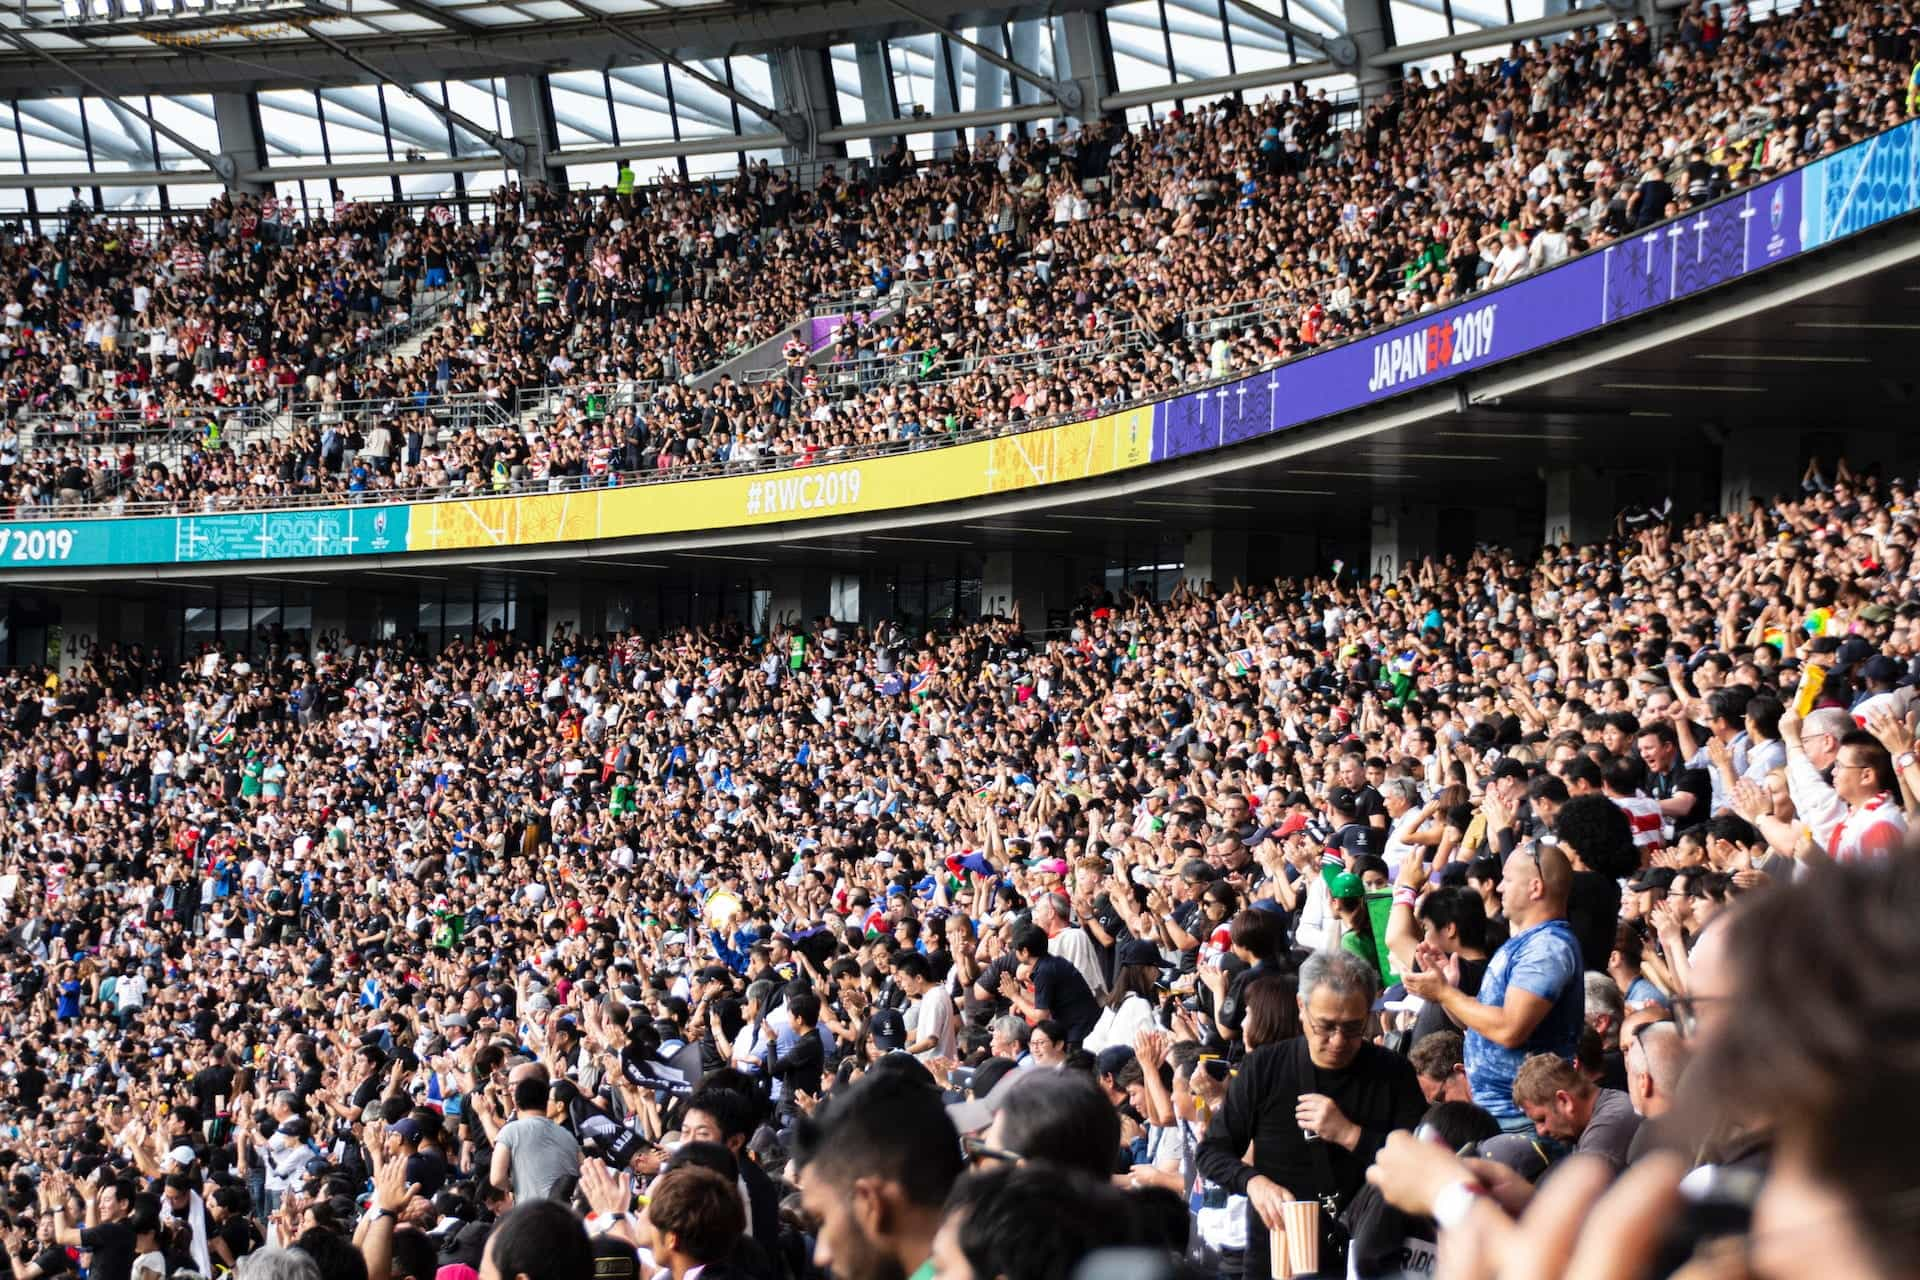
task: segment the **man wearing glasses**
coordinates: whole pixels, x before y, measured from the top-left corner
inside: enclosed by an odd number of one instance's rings
[[[1898,782],[1893,760],[1879,740],[1865,730],[1851,729],[1838,735],[1838,747],[1832,759],[1831,787],[1820,779],[1816,758],[1806,739],[1814,737],[1815,722],[1833,708],[1815,711],[1804,727],[1793,717],[1784,718],[1781,726],[1788,753],[1789,789],[1798,812],[1808,823],[1815,844],[1837,862],[1887,856],[1902,845],[1907,824],[1899,803]]]
[[[1301,967],[1299,1007],[1303,1036],[1262,1045],[1242,1061],[1195,1157],[1200,1174],[1230,1192],[1249,1197],[1245,1280],[1266,1280],[1270,1273],[1268,1229],[1282,1224],[1282,1204],[1291,1201],[1318,1201],[1323,1227],[1330,1213],[1344,1211],[1364,1182],[1366,1170],[1392,1130],[1413,1128],[1427,1106],[1412,1064],[1366,1040],[1370,1011],[1379,983],[1373,966],[1346,952],[1317,952]],[[1323,1246],[1320,1252],[1321,1275],[1345,1275],[1345,1259]],[[1254,1149],[1251,1168],[1241,1160],[1250,1143]]]

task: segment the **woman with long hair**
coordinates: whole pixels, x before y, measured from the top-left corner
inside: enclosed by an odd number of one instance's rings
[[[1243,1041],[1249,1053],[1265,1044],[1279,1043],[1301,1035],[1297,978],[1295,974],[1281,970],[1273,970],[1254,977],[1245,987],[1246,1015],[1242,1028]]]
[[[1137,1033],[1144,1028],[1155,1025],[1155,996],[1164,962],[1157,948],[1147,940],[1130,938],[1121,941],[1116,948],[1115,969],[1109,990],[1102,1001],[1104,1008],[1095,1026],[1086,1037],[1083,1047],[1095,1055],[1112,1046],[1132,1047]]]

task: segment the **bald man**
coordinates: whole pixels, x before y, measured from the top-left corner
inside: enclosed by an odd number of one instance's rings
[[[1651,1150],[1661,1149],[1665,1127],[1660,1122],[1672,1109],[1677,1088],[1690,1056],[1686,1042],[1673,1022],[1656,1019],[1629,1030],[1626,1053],[1628,1095],[1635,1111],[1647,1121],[1636,1133],[1626,1155],[1630,1164]]]
[[[1513,1098],[1513,1081],[1522,1063],[1532,1054],[1551,1053],[1573,1061],[1584,1024],[1583,964],[1579,944],[1566,919],[1573,872],[1565,855],[1554,847],[1536,845],[1513,854],[1504,865],[1501,883],[1502,907],[1513,933],[1490,961],[1476,997],[1447,984],[1438,972],[1442,957],[1423,946],[1418,959],[1420,971],[1405,976],[1407,991],[1438,1004],[1464,1030],[1467,1075],[1474,1102],[1493,1115],[1507,1132],[1531,1132],[1532,1123]]]

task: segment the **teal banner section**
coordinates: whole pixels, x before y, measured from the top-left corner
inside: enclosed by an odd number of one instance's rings
[[[393,554],[406,551],[410,508],[402,505],[143,518],[21,522],[0,525],[0,570],[61,566],[92,567],[113,565],[180,564]]]

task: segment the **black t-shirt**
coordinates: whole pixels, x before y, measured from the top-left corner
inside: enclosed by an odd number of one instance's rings
[[[19,1071],[15,1077],[16,1096],[23,1106],[30,1110],[37,1109],[41,1098],[48,1084],[48,1076],[36,1066],[28,1065]]]
[[[1370,1185],[1362,1187],[1344,1216],[1351,1237],[1350,1260],[1352,1272],[1362,1280],[1409,1275],[1427,1275],[1433,1271],[1438,1231],[1431,1219],[1411,1216],[1389,1205],[1375,1188]]]
[[[1590,870],[1573,873],[1567,908],[1568,924],[1581,946],[1583,969],[1604,971],[1613,946],[1621,904],[1621,891],[1618,879]]]
[[[191,1089],[202,1117],[212,1117],[224,1111],[232,1086],[234,1075],[232,1068],[222,1065],[205,1067],[191,1078]],[[211,1014],[208,1014],[208,1026],[212,1024]]]
[[[1672,770],[1663,774],[1650,774],[1648,780],[1648,795],[1659,800],[1666,800],[1682,794],[1692,795],[1696,800],[1691,811],[1674,819],[1675,828],[1680,830],[1708,820],[1712,813],[1712,792],[1711,779],[1707,770],[1678,765]]]
[[[1263,961],[1255,965],[1243,967],[1231,976],[1217,1019],[1222,1024],[1237,1031],[1242,1028],[1246,1014],[1246,988],[1256,977],[1276,971],[1275,966]]]
[[[236,1261],[252,1252],[264,1243],[264,1238],[257,1224],[245,1215],[236,1214],[229,1217],[218,1226],[218,1235],[226,1244]]]
[[[1357,1193],[1390,1131],[1414,1128],[1427,1106],[1409,1061],[1373,1044],[1364,1044],[1349,1067],[1335,1072],[1314,1066],[1304,1037],[1259,1047],[1243,1061],[1195,1156],[1198,1169],[1208,1178],[1231,1191],[1243,1193],[1255,1174],[1268,1176],[1302,1200],[1334,1194],[1344,1208]],[[1299,1096],[1308,1093],[1325,1094],[1363,1133],[1354,1151],[1332,1143],[1306,1141],[1294,1115]],[[1269,1253],[1266,1229],[1249,1206],[1245,1280],[1267,1280]],[[1242,1161],[1250,1143],[1255,1160],[1251,1168]]]
[[[1089,1035],[1099,1020],[1100,1009],[1085,979],[1071,962],[1059,956],[1048,955],[1035,963],[1031,975],[1035,1002],[1048,1016],[1061,1022],[1065,1029],[1068,1040],[1076,1045]]]
[[[33,1257],[33,1265],[46,1277],[53,1277],[74,1270],[74,1263],[65,1247],[51,1246]]]
[[[81,1232],[81,1247],[90,1253],[89,1280],[129,1280],[136,1255],[136,1236],[132,1226],[123,1221],[100,1224]]]
[[[448,1178],[448,1164],[441,1152],[432,1148],[424,1148],[408,1158],[405,1170],[405,1180],[419,1187],[419,1194],[430,1199],[444,1186]]]

